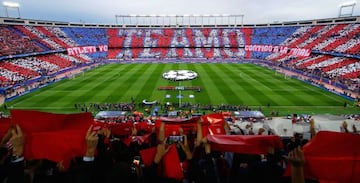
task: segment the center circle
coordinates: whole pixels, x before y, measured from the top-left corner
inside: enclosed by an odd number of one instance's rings
[[[162,74],[162,77],[165,79],[173,81],[177,81],[192,80],[196,78],[197,78],[198,74],[196,72],[189,70],[171,70]]]

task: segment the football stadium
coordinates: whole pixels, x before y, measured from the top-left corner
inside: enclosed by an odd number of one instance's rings
[[[0,182],[175,182],[212,182],[216,183],[251,182],[327,182],[350,183],[360,182],[360,16],[352,15],[356,2],[340,4],[339,17],[254,24],[244,23],[244,14],[124,15],[115,15],[116,24],[75,22],[40,19],[21,18],[19,3],[3,2],[6,16],[0,18],[0,134],[1,142],[0,165]],[[342,14],[342,8],[350,8],[351,14]],[[8,15],[15,12],[15,18]]]

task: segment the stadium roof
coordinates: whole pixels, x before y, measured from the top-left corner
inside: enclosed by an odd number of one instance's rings
[[[149,1],[133,0],[108,0],[96,1],[80,0],[74,1],[70,0],[54,1],[33,0],[29,1],[21,0],[9,0],[20,4],[21,18],[58,21],[73,22],[100,23],[115,24],[115,15],[195,15],[222,15],[226,14],[231,15],[245,15],[244,20],[244,24],[252,24],[281,22],[330,18],[338,17],[339,5],[347,4],[350,0],[319,0],[315,1],[311,0],[289,1],[285,0],[273,0],[269,1],[257,0],[200,0],[195,1],[191,0],[153,0]],[[11,17],[17,16],[18,12],[12,8],[8,8],[8,15]],[[360,15],[360,9],[358,4],[354,6],[353,16]],[[5,10],[3,10],[1,16],[5,16]],[[342,11],[350,11],[345,9]]]

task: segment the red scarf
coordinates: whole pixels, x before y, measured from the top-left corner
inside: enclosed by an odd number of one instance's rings
[[[354,183],[360,182],[360,135],[356,134],[335,132],[325,131],[321,131],[316,134],[316,136],[307,143],[303,148],[304,153],[306,162],[305,161],[304,171],[305,177],[314,179],[319,180],[322,182]],[[290,166],[288,166],[285,175],[288,176],[290,175]]]
[[[273,136],[253,135],[208,135],[207,138],[211,145],[211,149],[213,150],[225,152],[231,152],[249,154],[267,154],[269,149],[269,147],[277,148],[278,149],[282,148],[282,144],[281,140],[279,136]]]
[[[164,177],[169,178],[180,180],[182,180],[184,177],[181,165],[180,166],[180,161],[175,144],[172,144],[168,152],[165,154],[163,158],[159,164],[159,175]],[[140,154],[145,166],[150,166],[153,162],[156,152],[156,148],[158,147],[154,147],[146,149],[140,151]]]
[[[11,118],[13,123],[20,126],[25,136],[25,140],[24,157],[27,159],[47,159],[56,162],[63,162],[65,169],[69,164],[70,160],[75,157],[82,156],[85,154],[86,147],[85,140],[85,135],[87,130],[94,121],[91,113],[63,114],[59,114],[28,110],[10,110]]]

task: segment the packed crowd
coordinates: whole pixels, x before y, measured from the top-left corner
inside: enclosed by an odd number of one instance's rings
[[[18,66],[26,68],[43,74],[47,73],[51,73],[55,71],[59,70],[59,66],[56,65],[48,62],[44,62],[40,60],[35,57],[26,57],[25,59],[23,58],[15,59],[11,60],[11,63],[14,64],[18,65]]]
[[[0,79],[1,81],[0,86],[5,87],[3,86],[7,86],[14,85],[14,84],[26,81],[26,78],[18,74],[18,73],[7,70],[0,70],[1,77]]]
[[[112,134],[110,130],[105,128],[98,131],[94,130],[94,126],[91,126],[88,130],[85,137],[86,143],[86,151],[83,157],[74,157],[69,168],[66,169],[62,164],[49,161],[45,159],[37,160],[25,160],[22,155],[24,151],[24,145],[26,142],[26,137],[23,133],[20,126],[16,126],[10,129],[2,140],[1,157],[0,169],[2,169],[0,176],[1,181],[14,182],[31,182],[35,183],[40,182],[115,182],[119,181],[126,182],[210,182],[218,183],[223,182],[236,182],[240,181],[245,182],[290,182],[290,179],[282,176],[283,172],[283,168],[277,164],[281,159],[280,149],[270,148],[268,154],[262,156],[258,155],[232,154],[232,158],[227,154],[223,152],[212,151],[211,146],[207,139],[202,137],[201,126],[202,120],[198,120],[198,131],[186,134],[180,127],[179,132],[183,139],[182,141],[176,141],[174,146],[168,141],[170,137],[166,137],[165,128],[165,122],[161,123],[158,134],[154,132],[150,133],[149,140],[143,143],[137,141],[133,141],[129,144],[124,143],[123,137],[117,137]],[[173,167],[182,166],[183,177],[179,178],[175,178],[168,175],[164,175],[165,170],[159,170],[166,154],[170,154],[170,150],[176,153],[179,157],[180,164]],[[290,156],[288,160],[294,164],[291,165],[297,167],[304,163],[304,159],[295,159],[298,158],[303,158],[300,149],[296,148],[296,144],[292,144],[294,151],[290,151]],[[141,156],[141,151],[152,147],[156,148],[154,159],[147,166]],[[131,135],[132,137],[145,135],[143,131],[138,131],[134,128]],[[292,157],[293,153],[300,153],[301,157]],[[300,165],[296,165],[296,161],[300,161]],[[297,181],[304,177],[298,176]],[[233,159],[228,163],[228,158]],[[177,162],[173,160],[169,163]]]
[[[333,50],[338,51],[342,51],[348,54],[348,50],[354,46],[356,46],[352,43],[357,42],[359,29],[359,24],[350,24],[343,29],[337,32],[332,34],[322,43],[317,45],[314,49],[327,51],[331,51]],[[351,54],[356,54],[356,51],[355,53],[349,52]],[[345,40],[349,40],[346,43]]]
[[[276,45],[286,46],[290,48],[298,47],[321,51],[337,52],[343,54],[357,54],[359,49],[356,43],[359,43],[358,24],[338,24],[334,25],[326,25],[291,27],[278,27],[256,28],[243,30],[239,29],[136,29],[113,29],[109,30],[101,28],[58,27],[36,26],[2,26],[1,30],[5,36],[3,37],[5,45],[1,47],[1,50],[19,50],[12,47],[14,40],[17,46],[24,46],[24,49],[32,49],[32,53],[48,50],[57,50],[80,45],[107,45],[111,48],[107,54],[102,52],[90,54],[91,58],[117,58],[124,59],[128,58],[132,59],[141,58],[257,58],[280,62],[289,62],[288,66],[293,67],[302,63],[308,59],[286,54],[263,52],[256,52],[248,53],[242,48],[245,44]],[[326,67],[325,71],[328,76],[354,79],[358,76],[357,59],[350,59],[342,57],[331,57],[318,63],[308,65],[309,69],[319,65]],[[73,62],[77,61],[76,59],[68,58]],[[339,64],[333,65],[335,59]],[[30,53],[25,50],[21,53]]]
[[[74,67],[82,63],[91,61],[91,58],[84,56],[80,56],[76,57],[63,54],[58,54],[54,54],[38,56],[32,56],[20,58],[16,58],[3,61],[0,64],[0,70],[2,79],[1,87],[11,86],[12,85],[23,82],[28,80],[33,79],[39,76],[43,76],[55,73],[65,68]]]
[[[38,46],[30,39],[26,36],[22,36],[14,32],[13,28],[10,26],[0,26],[0,56],[13,55],[20,54],[38,52],[43,50]]]
[[[70,165],[66,165],[61,162],[55,162],[45,159],[24,159],[24,149],[28,137],[19,125],[11,126],[1,141],[0,154],[0,181],[10,183],[14,182],[19,183],[24,182],[28,183],[63,182],[85,183],[96,182],[127,182],[136,183],[159,182],[174,183],[178,182],[209,183],[228,183],[243,182],[247,183],[268,182],[287,183],[285,182],[300,183],[322,182],[318,180],[305,178],[303,168],[307,160],[301,148],[308,143],[308,139],[304,139],[302,135],[296,134],[291,139],[283,139],[280,146],[269,146],[265,154],[251,153],[238,153],[230,151],[220,151],[216,142],[212,140],[212,135],[204,135],[203,128],[206,122],[204,118],[200,117],[195,122],[196,128],[191,129],[177,128],[176,136],[169,129],[172,123],[168,121],[162,121],[149,130],[133,128],[129,135],[120,135],[113,133],[110,128],[90,125],[84,138],[86,147],[83,156],[72,158]],[[255,133],[250,125],[236,133],[230,130],[229,123],[224,123],[221,130],[228,136],[246,135],[250,138],[257,135],[273,137],[271,132],[261,128]],[[317,132],[314,119],[309,119],[311,138],[315,137]],[[358,133],[356,128],[349,129],[345,121],[340,127],[343,133]],[[291,173],[286,173],[287,167],[291,167]]]
[[[359,42],[359,36],[358,32],[359,26],[358,24],[339,24],[339,25],[313,26],[305,26],[296,30],[291,36],[284,37],[285,40],[280,44],[285,46],[292,47],[296,46],[297,47],[311,48],[312,50],[341,53],[357,55],[358,53],[358,45],[355,43]],[[315,55],[305,58],[292,56],[279,53],[273,53],[266,57],[266,59],[278,62],[284,62],[289,67],[299,68],[301,69],[305,67],[310,70],[316,68],[323,70],[323,76],[326,77],[333,78],[338,77],[346,79],[350,78],[355,79],[358,74],[358,68],[352,65],[358,63],[358,59],[354,58],[348,58],[339,56]],[[259,56],[259,53],[255,54]]]
[[[142,110],[158,107],[158,115],[162,114],[166,115],[170,111],[177,109],[183,111],[187,111],[191,113],[201,113],[198,111],[233,111],[231,112],[238,111],[253,111],[255,110],[262,111],[262,107],[256,107],[252,108],[247,105],[240,105],[222,104],[218,105],[184,102],[179,105],[178,103],[174,103],[164,102],[165,103],[157,102],[149,104],[142,102],[136,104],[135,101],[126,103],[98,103],[92,102],[88,103],[75,103],[74,105],[75,109],[78,109],[79,111],[88,112],[110,111],[123,111],[132,112],[138,110],[144,111]],[[270,104],[266,104],[268,105],[263,107],[270,107]]]
[[[78,109],[82,111],[121,111],[134,111],[136,107],[137,106],[133,103],[94,103],[92,102],[88,104],[84,103],[75,103],[74,105],[75,109]]]
[[[23,26],[23,28],[27,30],[32,35],[38,39],[38,40],[46,45],[51,49],[53,50],[57,50],[62,49],[62,46],[57,43],[54,40],[54,39],[45,33],[41,31],[36,27],[32,26]]]

